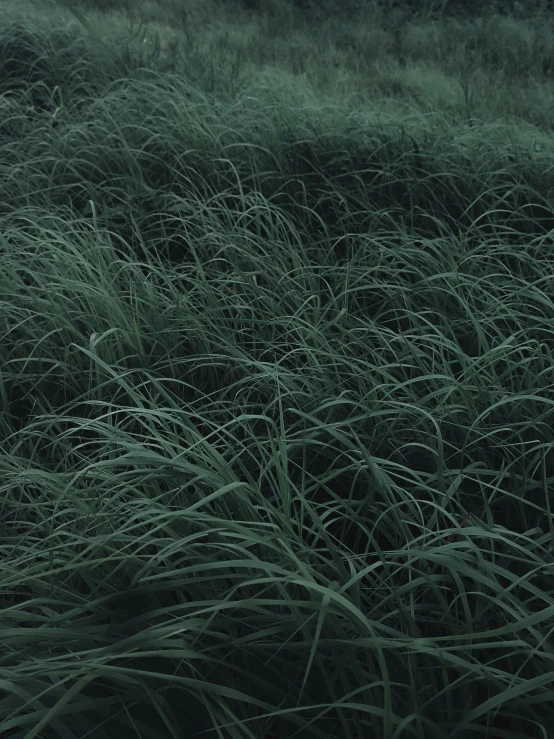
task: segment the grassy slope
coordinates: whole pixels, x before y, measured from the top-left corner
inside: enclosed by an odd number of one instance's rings
[[[195,3],[165,26],[150,5],[142,5],[146,28],[119,15],[88,15],[98,34],[90,38],[68,12],[4,7],[0,34],[0,403],[1,574],[0,735],[11,739],[171,737],[509,738],[554,736],[552,630],[554,625],[553,528],[549,491],[553,481],[554,222],[551,81],[544,74],[551,49],[542,24],[508,18],[473,22],[348,23],[307,29],[275,4],[275,16],[223,15],[206,25],[207,4]]]

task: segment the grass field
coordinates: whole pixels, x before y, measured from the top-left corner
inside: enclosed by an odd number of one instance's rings
[[[523,19],[514,14],[470,19],[378,15],[311,23],[287,6],[269,2],[264,14],[199,2],[110,6],[97,0],[88,7],[9,1],[0,8],[0,730],[1,739],[313,739],[548,739],[554,736],[554,298],[554,112],[552,16]]]

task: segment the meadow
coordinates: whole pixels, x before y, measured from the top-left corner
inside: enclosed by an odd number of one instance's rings
[[[412,739],[554,739],[554,262],[554,38],[548,9],[526,16],[521,5],[480,15],[445,15],[446,3],[428,2],[419,14],[369,1],[340,18],[276,0],[255,7],[213,0],[5,1],[0,8],[0,730],[1,739]]]

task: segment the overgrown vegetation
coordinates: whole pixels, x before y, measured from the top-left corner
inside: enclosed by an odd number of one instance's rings
[[[1,437],[0,736],[12,739],[123,739],[154,737],[462,739],[553,737],[554,528],[550,494],[554,480],[554,185],[550,59],[553,43],[540,23],[513,18],[400,20],[393,28],[377,13],[364,24],[300,24],[288,6],[274,3],[272,17],[206,3],[169,4],[163,20],[148,2],[120,14],[65,10],[56,4],[4,6],[0,33],[0,431]]]

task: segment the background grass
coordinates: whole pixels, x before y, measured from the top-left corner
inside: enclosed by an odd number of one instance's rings
[[[0,736],[12,739],[117,739],[172,737],[444,739],[554,737],[554,529],[550,495],[554,477],[554,185],[551,17],[545,5],[531,16],[514,6],[470,18],[431,8],[353,2],[338,20],[318,7],[271,2],[257,10],[233,2],[90,3],[72,8],[44,0],[0,8],[0,501]]]

